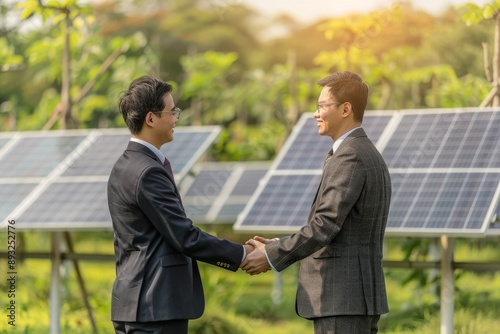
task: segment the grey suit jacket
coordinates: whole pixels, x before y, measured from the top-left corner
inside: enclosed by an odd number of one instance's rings
[[[204,299],[202,286],[196,260],[205,262],[234,271],[238,269],[243,256],[243,249],[241,245],[206,234],[192,224],[186,216],[176,185],[154,153],[145,146],[135,142],[130,142],[126,150],[116,163],[111,173],[108,184],[108,204],[112,219],[114,234],[114,245],[116,265],[116,278],[113,286],[111,316],[113,321],[143,322],[179,319],[193,319],[201,316],[204,309]]]
[[[326,163],[318,190],[312,205],[307,223],[297,233],[266,245],[267,254],[273,266],[279,271],[302,259],[296,301],[296,310],[299,315],[306,318],[343,315],[376,315],[388,312],[388,308],[382,262],[383,239],[388,216],[391,194],[391,184],[388,169],[381,155],[366,135],[363,129],[356,129],[341,144],[333,156]]]

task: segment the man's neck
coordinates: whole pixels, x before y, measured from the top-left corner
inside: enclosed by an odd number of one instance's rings
[[[339,130],[338,134],[334,137],[332,135],[332,139],[334,142],[350,131],[361,126],[362,124],[358,122],[354,123],[351,123],[348,125]]]
[[[153,140],[148,136],[144,134],[140,133],[141,134],[132,134],[132,138],[135,138],[146,142],[152,145],[158,149],[159,151],[161,147],[161,145],[159,145]]]

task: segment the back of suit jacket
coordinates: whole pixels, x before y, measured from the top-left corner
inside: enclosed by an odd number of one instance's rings
[[[363,129],[357,129],[346,138],[325,165],[320,185],[310,211],[307,224],[297,233],[265,246],[268,256],[275,269],[280,271],[297,261],[302,259],[296,306],[298,315],[307,318],[342,315],[375,315],[387,313],[388,309],[382,262],[383,239],[388,216],[391,193],[390,176],[386,165],[377,149],[367,137]]]
[[[128,148],[116,163],[111,173],[108,184],[108,203],[113,223],[115,256],[117,271],[112,293],[112,321],[141,322],[196,318],[202,315],[204,308],[204,299],[202,286],[196,260],[200,260],[226,269],[237,271],[243,256],[243,249],[241,245],[206,234],[193,225],[191,220],[186,217],[179,194],[174,182],[153,152],[141,144],[130,141]]]

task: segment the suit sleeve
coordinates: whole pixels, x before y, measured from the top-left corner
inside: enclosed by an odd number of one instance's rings
[[[290,236],[284,237],[278,241],[266,245],[266,252],[271,263],[277,271],[281,271],[296,262],[312,254],[330,243],[339,233],[347,216],[357,201],[362,191],[366,176],[362,162],[358,157],[357,152],[351,148],[336,151],[336,156],[330,159],[325,169],[317,196],[315,200],[315,209],[306,225],[302,227],[300,231]]]
[[[242,261],[244,249],[242,245],[226,240],[218,238],[202,231],[198,227],[194,226],[192,222],[186,215],[174,185],[167,175],[167,171],[160,167],[153,166],[145,169],[138,181],[136,190],[137,198],[137,203],[155,227],[167,242],[178,251],[196,260],[209,263],[229,270],[236,271]]]

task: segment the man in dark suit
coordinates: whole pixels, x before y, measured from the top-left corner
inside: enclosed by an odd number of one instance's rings
[[[381,155],[367,136],[362,127],[363,114],[367,104],[368,88],[359,75],[346,71],[332,74],[318,82],[322,89],[315,115],[319,134],[332,137],[333,145],[325,161],[321,181],[310,211],[307,224],[293,235],[273,240],[257,237],[248,242],[257,248],[247,258],[241,267],[250,274],[257,274],[272,267],[279,272],[302,259],[296,301],[296,311],[302,317],[314,320],[315,334],[377,334],[380,315],[388,312],[388,308],[382,261],[383,240],[388,216],[391,194],[391,183],[388,169]]]
[[[113,286],[111,318],[117,333],[169,333],[180,334],[188,332],[188,320],[200,317],[204,310],[204,298],[197,260],[212,264],[225,269],[236,271],[248,252],[254,248],[250,245],[242,245],[215,237],[201,231],[186,216],[170,165],[160,150],[161,145],[174,140],[174,128],[180,112],[171,97],[172,86],[159,80],[146,76],[134,80],[127,91],[120,98],[119,109],[132,135],[126,150],[116,163],[111,173],[108,184],[108,203],[113,225],[116,266],[116,279]]]

